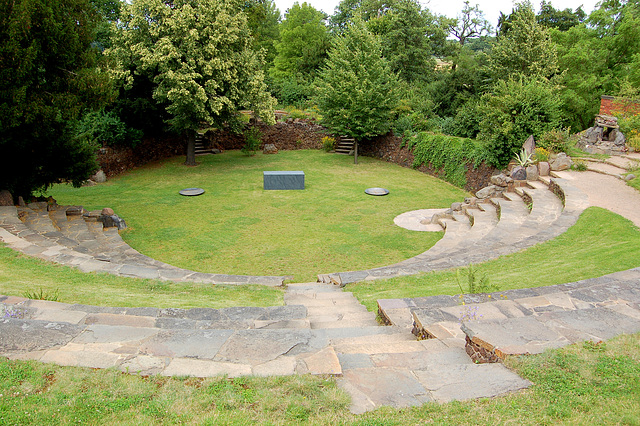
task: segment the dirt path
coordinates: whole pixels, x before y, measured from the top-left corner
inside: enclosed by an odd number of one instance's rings
[[[640,227],[640,192],[629,186],[623,181],[614,177],[593,172],[589,172],[564,171],[562,172],[557,172],[560,177],[570,180],[573,185],[587,194],[590,205],[604,208],[616,213],[632,221],[636,226]]]

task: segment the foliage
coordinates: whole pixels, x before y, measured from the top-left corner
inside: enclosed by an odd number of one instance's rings
[[[509,30],[498,35],[497,40],[491,51],[489,58],[489,72],[494,80],[517,78],[521,76],[536,78],[550,78],[558,72],[557,55],[556,47],[552,40],[548,29],[537,23],[532,7],[530,3],[519,3],[515,12],[511,15],[512,19],[509,26]]]
[[[477,100],[472,99],[461,106],[454,117],[444,123],[442,127],[443,133],[459,137],[476,138],[480,130],[481,111]]]
[[[550,151],[542,147],[539,146],[535,148],[534,155],[534,159],[536,163],[541,162],[545,162],[549,161]]]
[[[85,136],[94,142],[101,146],[128,146],[133,148],[140,142],[142,135],[142,131],[130,128],[113,112],[107,112],[102,110],[98,111],[90,111],[84,114],[82,118],[77,125],[76,132],[78,136]]]
[[[22,195],[26,197],[55,183],[68,180],[79,186],[97,169],[95,146],[88,139],[74,137],[74,123],[85,108],[99,108],[111,99],[112,91],[107,76],[97,67],[97,51],[91,47],[97,22],[100,18],[87,0],[17,0],[0,3],[0,150],[5,158],[15,163],[16,167],[6,166],[0,168],[0,187],[10,190],[15,196]]]
[[[390,70],[386,60],[382,57],[380,41],[368,31],[361,20],[355,20],[342,36],[336,38],[330,51],[326,66],[317,78],[317,90],[314,98],[323,117],[322,121],[333,133],[353,137],[358,140],[383,134],[389,131],[397,102],[397,78]]]
[[[236,4],[219,0],[205,0],[194,2],[179,0],[169,3],[159,0],[136,0],[124,6],[112,48],[105,51],[116,66],[112,74],[128,88],[132,87],[136,75],[148,75],[152,84],[151,91],[154,100],[160,103],[170,116],[168,122],[176,132],[186,134],[190,140],[186,164],[195,165],[194,146],[193,142],[196,132],[204,122],[218,126],[236,121],[236,111],[243,106],[252,110],[267,123],[272,123],[274,101],[266,91],[259,57],[251,48],[251,36],[248,30],[246,16]]]
[[[30,299],[36,300],[57,301],[59,300],[60,294],[59,289],[56,289],[50,292],[43,288],[39,288],[39,290],[31,291],[26,291],[23,293],[23,297]]]
[[[274,81],[277,95],[282,96],[279,100],[288,104],[294,104],[309,97],[311,93],[311,85],[319,70],[326,60],[327,51],[330,46],[329,33],[325,23],[326,15],[305,2],[300,5],[297,1],[287,12],[284,20],[280,25],[279,35],[280,39],[275,46],[277,53],[274,59],[273,66],[269,71],[270,75]]]
[[[544,0],[541,1],[540,10],[536,16],[537,21],[539,24],[549,28],[554,28],[560,31],[566,31],[575,26],[580,24],[585,21],[587,16],[581,6],[577,8],[573,11],[569,8],[562,10],[555,9],[551,3]]]
[[[336,141],[334,137],[324,136],[321,141],[322,141],[323,148],[325,152],[330,152],[334,150],[336,145]]]
[[[491,164],[501,167],[505,166],[522,145],[525,140],[532,134],[536,140],[544,132],[558,127],[559,119],[560,102],[555,93],[555,89],[547,82],[543,80],[526,80],[521,78],[517,80],[500,81],[496,84],[491,92],[482,96],[480,108],[482,119],[480,126],[481,131],[478,137],[486,143],[487,154]]]
[[[553,128],[541,134],[539,138],[536,141],[536,145],[542,148],[554,153],[567,152],[570,142],[573,138],[569,128]]]
[[[260,129],[254,126],[250,126],[243,133],[245,140],[245,144],[241,150],[245,155],[254,156],[259,149],[262,142],[261,139],[262,135]]]
[[[636,115],[629,117],[619,117],[618,121],[620,128],[620,130],[624,133],[627,140],[626,143],[629,146],[633,148],[637,151],[640,151],[640,115]]]
[[[467,284],[466,289],[462,286],[461,269],[456,269],[456,281],[462,295],[463,294],[474,294],[487,293],[501,290],[497,284],[491,284],[489,279],[486,273],[480,274],[471,263],[466,270],[467,280]]]
[[[528,153],[523,149],[518,153],[516,153],[515,158],[517,164],[523,167],[527,167],[532,164],[533,164],[533,157],[534,153]]]
[[[408,148],[412,150],[414,157],[413,167],[416,168],[423,164],[432,166],[435,170],[442,170],[442,178],[447,181],[459,187],[464,187],[466,184],[466,175],[467,167],[472,166],[478,166],[481,162],[485,160],[485,150],[481,143],[468,139],[454,137],[445,135],[422,132],[409,141]]]
[[[272,64],[277,52],[275,46],[279,39],[279,30],[280,12],[276,7],[274,0],[250,0],[244,2],[243,12],[247,15],[247,24],[252,36],[252,44],[253,50],[264,55],[264,68],[265,72]]]
[[[477,4],[472,7],[469,0],[465,0],[463,9],[456,19],[449,24],[449,32],[453,37],[457,39],[460,46],[464,46],[469,39],[477,38],[492,33],[492,29],[490,23],[484,17],[484,15]]]

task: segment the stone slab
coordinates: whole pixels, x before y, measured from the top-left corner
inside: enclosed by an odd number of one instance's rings
[[[309,330],[238,330],[226,341],[215,358],[216,361],[230,361],[251,364],[261,364],[286,354],[296,355],[291,353],[294,348],[298,347],[300,352],[305,352],[306,345],[310,339],[310,334]]]
[[[295,357],[284,356],[265,363],[253,366],[252,371],[254,376],[283,376],[292,375],[296,373],[297,362]]]
[[[49,349],[65,345],[82,332],[84,327],[63,322],[57,322],[11,319],[0,319],[0,352],[28,352]]]
[[[252,374],[251,367],[247,364],[224,362],[217,362],[206,360],[202,360],[182,358],[173,358],[161,374],[165,376],[181,376],[204,377],[211,377],[225,375],[228,377],[238,377]]]
[[[74,366],[94,368],[109,368],[114,367],[122,361],[123,357],[117,354],[104,352],[79,350],[78,351],[58,350],[49,350],[40,358],[40,362],[51,363],[64,366]]]
[[[305,175],[303,171],[263,171],[263,190],[305,190]]]
[[[317,352],[301,356],[300,358],[304,363],[306,367],[305,372],[314,375],[329,375],[338,376],[342,375],[342,370],[340,362],[333,347],[329,346]]]
[[[233,330],[165,330],[145,340],[140,347],[140,353],[146,355],[158,357],[169,357],[207,359],[212,359],[215,357],[222,346],[233,333]]]

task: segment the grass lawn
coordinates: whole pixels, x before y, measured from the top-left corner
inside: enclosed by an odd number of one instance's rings
[[[425,251],[441,238],[442,233],[421,233],[409,231],[394,225],[393,218],[403,212],[419,209],[448,207],[453,201],[460,201],[468,194],[460,189],[425,174],[371,158],[361,157],[358,165],[353,165],[353,158],[316,151],[284,151],[274,155],[245,156],[237,150],[218,155],[198,157],[199,167],[184,167],[182,156],[134,170],[98,186],[79,188],[63,185],[54,186],[49,193],[61,204],[79,204],[88,209],[111,207],[126,220],[130,228],[121,235],[130,245],[148,256],[184,268],[205,272],[259,275],[292,275],[295,281],[315,281],[318,273],[365,269],[395,263]],[[304,170],[306,187],[305,191],[263,191],[262,171]],[[182,197],[177,192],[186,187],[202,187],[207,193],[198,197]],[[391,193],[383,197],[367,196],[363,191],[369,187],[386,187]]]
[[[338,425],[495,424],[537,425],[544,424],[640,424],[640,334],[619,336],[607,342],[578,344],[539,355],[507,359],[507,365],[535,384],[527,390],[501,397],[443,404],[428,403],[420,407],[405,409],[383,408],[358,416],[348,412],[348,396],[338,388],[334,378],[312,376],[221,378],[171,378],[158,376],[138,377],[111,370],[97,370],[0,359],[0,424],[40,425],[75,424],[112,424],[143,425],[188,424],[198,425],[299,424]]]
[[[618,215],[602,208],[592,207],[584,211],[577,223],[566,232],[555,239],[537,245],[529,249],[474,266],[477,276],[486,275],[489,279],[490,284],[498,285],[501,290],[534,287],[565,283],[599,276],[640,266],[640,230],[633,223]],[[448,270],[405,277],[356,283],[347,285],[346,290],[351,291],[370,311],[377,312],[377,299],[419,297],[446,294],[460,294],[455,270]],[[466,284],[465,274],[461,274],[463,289]]]
[[[189,308],[200,307],[218,308],[240,306],[274,306],[283,305],[283,289],[257,285],[241,286],[216,286],[193,283],[177,283],[154,280],[121,277],[103,273],[83,273],[73,268],[47,262],[20,254],[0,244],[0,294],[4,295],[23,296],[27,293],[42,293],[50,296],[56,294],[59,302],[105,306],[132,307]]]

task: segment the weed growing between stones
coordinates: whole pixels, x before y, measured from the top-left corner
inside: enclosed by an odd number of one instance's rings
[[[472,294],[487,293],[500,290],[499,285],[491,284],[486,274],[479,275],[471,263],[467,269],[467,291],[463,288],[460,269],[456,270],[456,280],[462,294]]]
[[[52,290],[50,292],[42,288],[38,290],[32,291],[27,291],[23,293],[23,297],[28,299],[39,300],[53,301],[55,302],[59,300],[59,289]]]

